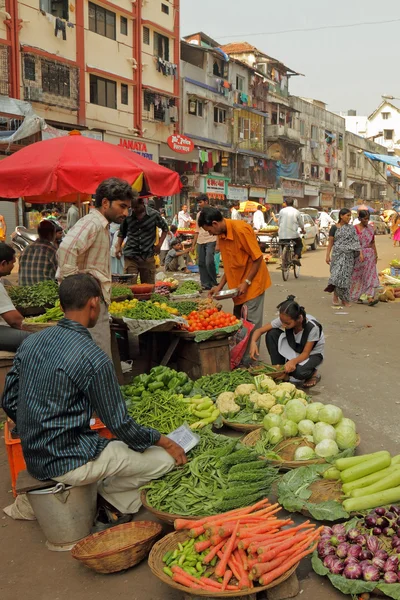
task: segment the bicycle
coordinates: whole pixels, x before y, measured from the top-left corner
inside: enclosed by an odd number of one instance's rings
[[[294,240],[290,240],[289,242],[280,242],[280,245],[283,246],[282,255],[282,260],[281,267],[282,277],[284,281],[288,280],[291,268],[293,269],[294,275],[296,279],[300,277],[300,266],[294,263],[294,255],[295,257],[294,248]]]
[[[329,239],[329,228],[321,228],[319,234],[319,245],[323,247],[325,247],[328,245]]]

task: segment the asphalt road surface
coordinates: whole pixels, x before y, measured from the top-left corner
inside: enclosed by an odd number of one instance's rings
[[[312,393],[316,399],[337,404],[342,407],[345,415],[355,420],[361,439],[360,452],[373,452],[384,448],[393,453],[399,453],[400,434],[396,419],[399,413],[400,397],[398,390],[399,376],[399,357],[400,303],[380,304],[373,308],[356,305],[344,310],[332,309],[330,296],[323,292],[328,276],[328,267],[325,262],[325,250],[319,249],[304,256],[300,280],[294,280],[293,275],[286,284],[275,266],[271,267],[273,286],[266,294],[265,322],[274,317],[277,305],[289,294],[295,294],[299,302],[323,325],[326,338],[326,358],[321,370],[322,380]],[[163,584],[153,577],[145,562],[128,571],[113,575],[98,575],[79,564],[67,553],[50,552],[45,548],[43,535],[35,522],[13,521],[5,516],[0,516],[0,599],[5,600],[94,600],[102,598],[113,600],[183,600],[183,595]],[[345,597],[331,586],[328,580],[316,576],[311,570],[309,561],[304,560],[299,571],[301,593],[297,597],[306,600],[331,600]],[[12,503],[7,459],[4,444],[0,443],[0,508]],[[380,259],[377,267],[383,270],[394,256],[400,257],[400,249],[394,249],[388,236],[379,236],[377,242]],[[267,358],[263,341],[261,358]],[[143,512],[138,518],[145,519],[150,516]]]

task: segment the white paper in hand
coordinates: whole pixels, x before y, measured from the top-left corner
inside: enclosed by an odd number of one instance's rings
[[[187,453],[195,447],[200,441],[200,437],[195,433],[191,430],[187,423],[184,424],[166,436],[171,439],[178,444],[183,448],[185,453]]]

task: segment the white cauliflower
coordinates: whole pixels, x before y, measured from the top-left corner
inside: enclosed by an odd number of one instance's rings
[[[254,384],[240,384],[236,389],[234,393],[234,397],[250,395],[252,391],[253,391],[257,390]]]
[[[255,407],[263,410],[268,411],[275,405],[276,401],[274,397],[270,394],[262,394],[253,391],[250,395],[249,398],[250,401],[253,402]]]
[[[269,411],[269,413],[280,415],[284,412],[284,406],[280,404],[275,404]]]
[[[295,385],[289,382],[284,382],[279,385],[280,390],[281,389],[282,389],[286,390],[292,397],[297,390],[297,389]]]
[[[235,400],[235,394],[232,392],[222,392],[218,397],[216,404],[217,408],[220,410],[221,414],[236,413],[240,411],[240,407],[236,404]]]
[[[260,388],[264,391],[272,392],[278,387],[274,380],[268,376],[264,376],[264,377],[260,383]]]

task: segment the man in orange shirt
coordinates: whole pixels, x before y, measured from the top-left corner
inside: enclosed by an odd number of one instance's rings
[[[247,319],[254,324],[256,329],[262,325],[263,321],[264,297],[265,290],[270,287],[271,281],[269,273],[252,227],[244,221],[225,219],[220,211],[212,207],[204,207],[199,216],[198,225],[213,235],[219,236],[219,245],[224,267],[224,273],[219,284],[210,290],[210,295],[214,295],[221,291],[227,282],[229,289],[238,288],[239,292],[238,296],[234,298],[234,314],[240,319],[242,308],[245,304],[248,311]],[[243,362],[248,360],[247,350]]]

